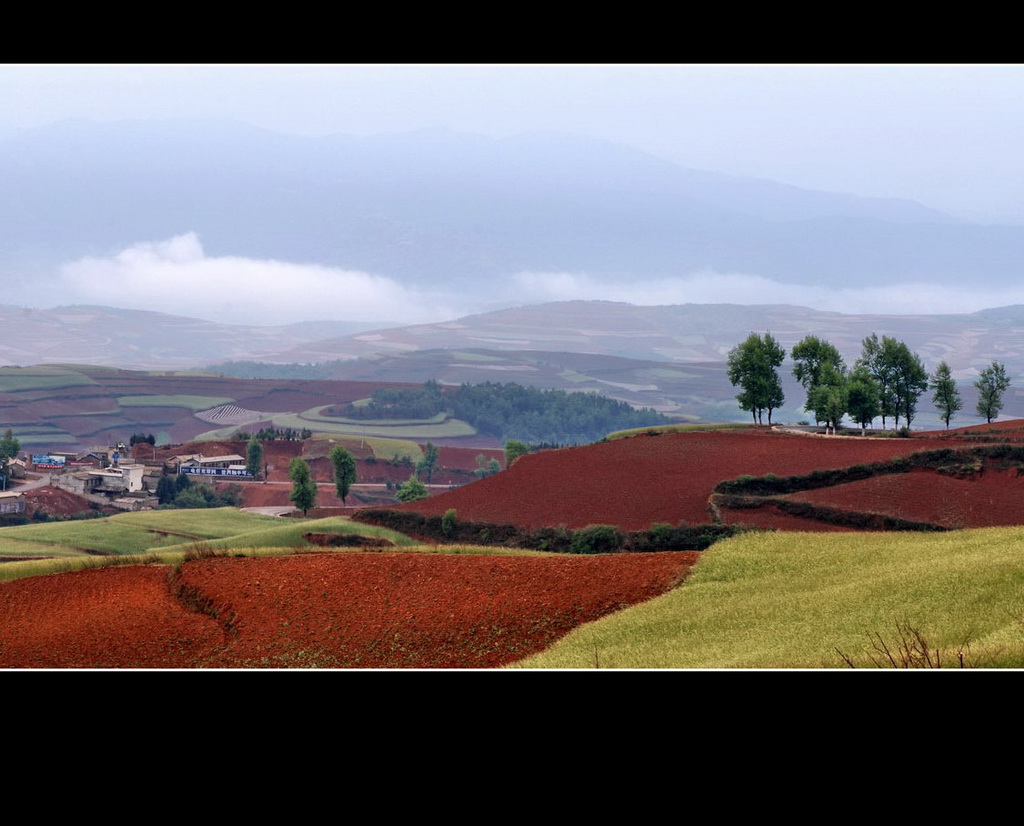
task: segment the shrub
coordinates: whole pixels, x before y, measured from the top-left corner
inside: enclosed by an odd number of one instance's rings
[[[401,502],[409,502],[428,497],[429,493],[427,487],[414,476],[416,475],[411,475],[407,481],[399,485],[397,489],[397,499]]]
[[[570,547],[570,553],[583,554],[610,553],[618,550],[623,542],[623,536],[619,529],[611,525],[591,525],[573,532]]]
[[[657,523],[652,525],[649,532],[653,543],[661,545],[667,545],[672,541],[674,533],[674,527],[667,523]]]
[[[444,514],[441,521],[441,530],[445,537],[453,537],[457,529],[457,513],[455,509],[448,509]]]

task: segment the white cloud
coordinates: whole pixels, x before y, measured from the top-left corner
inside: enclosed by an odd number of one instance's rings
[[[460,314],[437,299],[385,277],[323,266],[236,257],[206,257],[196,233],[187,233],[165,241],[137,243],[107,258],[85,258],[63,265],[60,274],[61,303],[86,303],[149,310],[232,323],[274,325],[306,320],[325,319],[395,322],[406,324],[447,319]]]
[[[879,287],[833,288],[783,283],[756,275],[724,274],[708,271],[674,278],[642,279],[627,283],[598,281],[584,274],[528,272],[519,273],[513,278],[514,288],[523,303],[585,299],[619,301],[642,305],[663,305],[688,303],[775,304],[789,304],[848,314],[923,314],[968,313],[987,308],[1024,303],[1024,287],[986,291],[975,286],[953,287],[922,284],[896,284]]]
[[[967,313],[986,308],[1024,303],[1024,287],[989,292],[976,286],[952,287],[912,284],[840,289],[784,283],[759,276],[707,271],[669,278],[604,281],[579,272],[520,272],[505,280],[503,289],[491,279],[476,290],[464,289],[457,294],[421,285],[411,287],[387,277],[326,266],[230,256],[207,257],[195,232],[160,241],[136,243],[107,257],[83,258],[62,266],[55,289],[37,283],[37,290],[47,289],[46,303],[85,303],[157,311],[230,323],[270,325],[326,319],[376,322],[401,325],[449,320],[474,313],[527,304],[569,300],[609,300],[649,306],[687,303],[790,304],[849,314],[906,314]]]

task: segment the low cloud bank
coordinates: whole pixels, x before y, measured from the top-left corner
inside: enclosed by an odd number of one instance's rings
[[[85,303],[151,310],[230,323],[275,325],[308,320],[329,319],[414,323],[449,317],[457,311],[439,305],[437,297],[381,276],[323,266],[236,257],[207,257],[195,232],[164,241],[138,243],[108,258],[83,258],[60,268],[61,303]]]
[[[789,304],[849,314],[926,314],[963,313],[1024,302],[1024,287],[991,291],[966,283],[961,287],[909,284],[843,289],[782,283],[760,276],[706,271],[677,277],[609,282],[575,272],[519,272],[502,281],[483,280],[477,289],[457,293],[425,285],[410,286],[384,276],[325,266],[231,256],[207,257],[196,233],[186,233],[163,241],[138,243],[108,257],[87,257],[62,266],[56,285],[45,286],[45,303],[85,303],[157,311],[230,323],[270,325],[326,319],[404,324],[436,322],[485,311],[528,304],[569,300],[610,300],[642,305],[663,305],[688,303]]]
[[[834,288],[782,283],[756,275],[724,274],[708,271],[675,278],[641,279],[627,283],[608,283],[580,274],[527,272],[519,273],[514,280],[522,303],[584,299],[619,301],[648,306],[690,303],[773,304],[791,304],[847,314],[948,314],[969,313],[988,308],[1024,303],[1024,287],[996,290],[988,290],[966,283],[962,288],[921,284],[896,284],[882,287]]]

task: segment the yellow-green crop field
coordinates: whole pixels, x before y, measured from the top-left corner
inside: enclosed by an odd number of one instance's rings
[[[705,552],[690,578],[672,592],[579,628],[546,651],[509,667],[516,668],[710,669],[766,669],[914,666],[913,646],[923,639],[928,658],[942,667],[970,666],[1008,668],[1024,667],[1024,527],[983,529],[935,534],[883,533],[750,533],[718,543]],[[917,668],[925,665],[924,656],[917,657]]]

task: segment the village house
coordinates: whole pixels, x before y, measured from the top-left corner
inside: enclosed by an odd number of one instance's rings
[[[122,464],[105,468],[98,468],[68,472],[51,477],[51,482],[54,486],[76,494],[95,502],[112,505],[124,510],[137,510],[155,507],[159,501],[147,491],[144,485],[145,466],[140,464]]]
[[[18,491],[0,491],[0,515],[20,513],[24,513],[26,506],[26,498],[24,494]]]
[[[247,470],[245,457],[235,454],[207,457],[198,454],[185,457],[181,457],[177,464],[177,473],[182,474],[201,476],[236,477],[251,478]],[[180,457],[172,457],[172,461]]]

